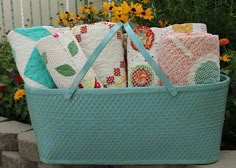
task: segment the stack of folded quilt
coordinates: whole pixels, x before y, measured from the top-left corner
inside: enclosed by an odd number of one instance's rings
[[[49,27],[42,26],[30,28],[17,28],[9,33],[8,38],[14,52],[16,63],[20,73],[26,84],[33,87],[48,88],[66,88],[70,87],[73,81],[80,71],[87,60],[99,43],[115,24],[115,23],[101,22],[99,23],[77,26],[72,29],[68,28],[55,28],[48,26]],[[118,31],[115,36],[111,39],[90,69],[83,80],[77,87],[85,88],[122,87],[126,87],[126,65],[124,57],[123,38],[122,31]]]
[[[187,24],[179,24],[170,26],[162,29],[160,28],[151,28],[143,26],[134,29],[134,31],[141,41],[146,49],[161,68],[173,84],[200,84],[216,82],[220,80],[219,53],[219,49],[218,36],[206,33],[206,25],[199,23],[191,23]],[[159,86],[163,84],[149,65],[131,40],[128,37],[127,48],[128,78],[128,86],[131,87]]]
[[[8,39],[12,47],[18,70],[26,85],[33,87],[46,88],[69,88],[82,69],[87,60],[104,37],[116,23],[104,22],[100,22],[93,24],[86,24],[69,28],[55,28],[48,26],[41,26],[30,28],[18,28],[12,31],[8,35]],[[134,29],[135,33],[153,58],[173,84],[177,85],[196,84],[202,84],[218,82],[220,79],[219,54],[219,49],[218,36],[207,33],[207,29],[205,24],[197,23],[189,23],[185,24],[178,24],[163,28],[150,28],[145,26],[141,26]],[[120,30],[112,38],[100,54],[87,73],[82,81],[78,86],[80,88],[114,88],[135,87],[162,86],[162,82],[148,64],[132,41],[123,37],[122,30]],[[127,51],[124,50],[124,44],[127,44]]]

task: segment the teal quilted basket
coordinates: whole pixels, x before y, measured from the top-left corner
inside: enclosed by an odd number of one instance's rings
[[[150,65],[163,82],[165,86],[151,87],[128,88],[80,89],[77,87],[90,67],[111,37],[123,24],[117,24],[98,46],[96,50],[90,57],[76,80],[69,89],[42,89],[25,86],[26,90],[28,106],[37,141],[40,158],[41,162],[50,163],[75,164],[205,164],[217,161],[219,157],[221,138],[229,80],[227,76],[222,75],[220,82],[211,84],[178,86],[173,86],[158,66],[152,59],[138,39],[134,34],[129,24],[125,24],[125,29],[140,51]]]

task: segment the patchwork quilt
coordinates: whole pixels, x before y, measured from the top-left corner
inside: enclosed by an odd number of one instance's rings
[[[48,88],[55,88],[56,86],[52,78],[44,64],[37,49],[35,47],[38,41],[42,38],[53,34],[54,33],[69,30],[69,28],[56,28],[48,26],[36,26],[38,27],[26,28],[17,28],[9,33],[7,37],[11,45],[13,52],[13,53],[18,70],[26,85],[33,86],[31,87]]]

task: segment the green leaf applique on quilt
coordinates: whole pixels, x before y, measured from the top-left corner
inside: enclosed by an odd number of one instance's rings
[[[47,62],[48,64],[47,56],[46,52],[43,52],[41,56],[42,56],[42,59],[46,66]]]
[[[46,67],[45,63],[44,63],[42,58],[37,48],[34,48],[33,52],[32,52],[28,62],[25,69],[24,74],[24,75],[32,80],[37,82],[49,88],[56,88],[56,86],[49,72]]]
[[[57,72],[64,76],[72,76],[76,74],[76,72],[70,65],[66,64],[62,65],[61,65],[55,68]]]
[[[71,55],[74,56],[78,53],[78,48],[75,42],[76,41],[73,41],[69,43],[68,48],[69,50]]]

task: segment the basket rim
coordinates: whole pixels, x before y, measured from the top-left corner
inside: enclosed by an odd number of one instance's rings
[[[164,86],[150,86],[148,87],[136,87],[116,88],[98,88],[100,89],[94,88],[82,88],[84,89],[77,88],[76,90],[76,94],[117,94],[138,93],[154,93],[158,92],[159,93],[163,92],[164,93],[168,92],[166,87]],[[176,88],[178,92],[194,92],[205,91],[216,90],[224,88],[228,88],[229,82],[230,84],[230,79],[228,76],[221,74],[221,81],[216,83],[206,84],[202,84],[192,85],[194,84],[186,85],[176,85],[175,88]],[[57,89],[59,88],[54,89],[44,88],[37,88],[29,86],[25,84],[26,96],[27,94],[48,95],[64,95],[69,92],[67,88],[63,88]]]
[[[219,155],[221,154],[216,154],[218,155],[211,159],[204,159],[206,160],[201,159],[191,160],[183,160],[185,159],[179,160],[170,160],[172,159],[166,160],[136,160],[128,161],[130,160],[124,161],[118,161],[100,160],[53,160],[45,158],[40,156],[40,160],[45,163],[50,164],[73,164],[98,165],[108,165],[106,164],[115,165],[138,165],[161,165],[165,164],[174,165],[178,164],[179,165],[186,165],[199,164],[203,164],[203,165],[207,164],[211,164],[217,162],[219,159]]]

